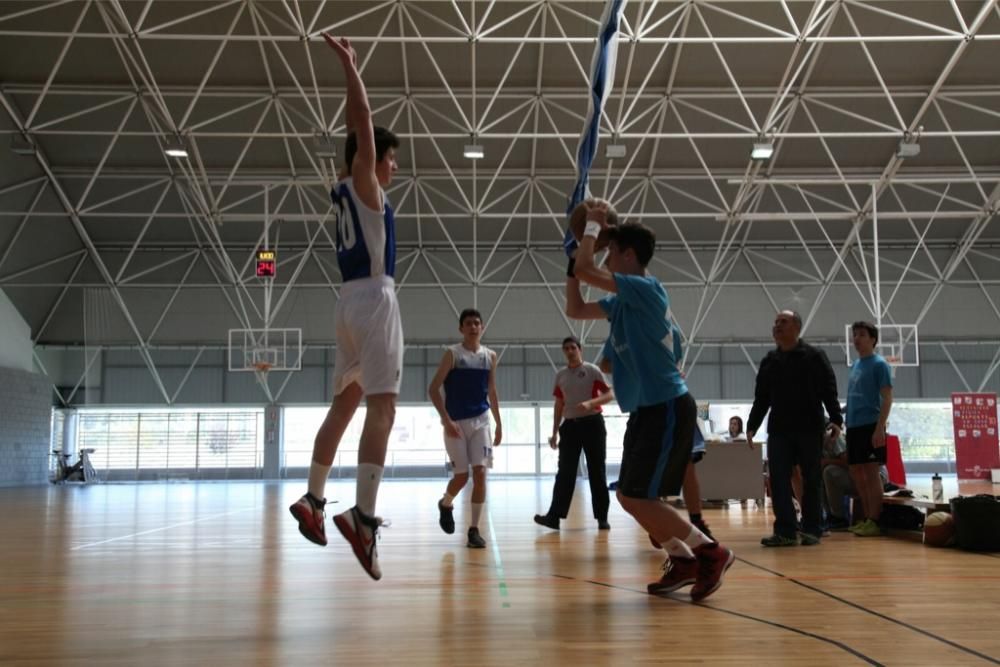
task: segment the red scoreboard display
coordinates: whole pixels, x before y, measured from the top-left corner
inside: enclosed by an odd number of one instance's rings
[[[256,257],[256,276],[260,278],[271,278],[275,277],[276,271],[276,253],[272,250],[258,250]]]

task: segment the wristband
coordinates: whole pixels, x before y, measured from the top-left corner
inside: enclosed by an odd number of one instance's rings
[[[601,224],[597,222],[593,221],[587,221],[583,236],[586,237],[590,237],[596,239],[599,235],[601,231]]]
[[[570,258],[568,264],[566,272],[566,276],[570,278],[575,278],[574,267],[575,269],[575,258]]]

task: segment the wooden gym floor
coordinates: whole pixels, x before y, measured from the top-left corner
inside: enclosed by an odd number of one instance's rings
[[[703,604],[694,606],[684,592],[663,599],[645,594],[645,584],[658,576],[663,557],[612,500],[611,532],[598,532],[590,516],[586,485],[581,479],[570,518],[558,534],[534,525],[531,516],[548,505],[551,481],[493,479],[482,532],[490,544],[486,550],[466,550],[463,527],[450,537],[438,530],[436,503],[445,481],[385,482],[380,493],[379,512],[393,521],[379,543],[384,579],[369,581],[329,521],[330,545],[322,549],[303,540],[286,508],[304,490],[304,482],[105,485],[0,489],[0,665],[228,665],[400,664],[411,665],[629,665],[638,664],[963,665],[1000,664],[1000,556],[930,548],[904,540],[835,534],[814,548],[763,549],[757,540],[769,531],[770,512],[739,508],[706,511],[711,527],[739,556],[721,589]],[[353,482],[330,482],[331,515],[353,504]]]

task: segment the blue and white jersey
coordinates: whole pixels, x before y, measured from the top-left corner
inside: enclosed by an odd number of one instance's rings
[[[336,225],[336,244],[338,264],[344,282],[378,276],[394,276],[396,250],[393,211],[384,193],[380,190],[384,210],[380,212],[369,208],[358,198],[351,176],[337,182],[331,191]]]
[[[482,345],[475,351],[466,350],[461,343],[449,347],[454,363],[444,381],[446,410],[452,420],[461,420],[479,416],[490,409],[488,398],[489,377],[492,369],[493,352]]]

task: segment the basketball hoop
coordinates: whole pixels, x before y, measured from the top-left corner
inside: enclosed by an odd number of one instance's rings
[[[301,371],[302,357],[302,336],[301,329],[266,329],[229,329],[228,362],[228,370],[235,372],[254,372],[258,374],[265,374],[270,371]]]
[[[879,327],[879,335],[874,351],[882,356],[893,369],[903,367],[916,367],[920,365],[919,357],[920,353],[918,328],[916,324],[891,324],[881,323]],[[846,363],[849,368],[859,357],[853,346],[853,324],[845,324],[845,345],[844,349]]]

